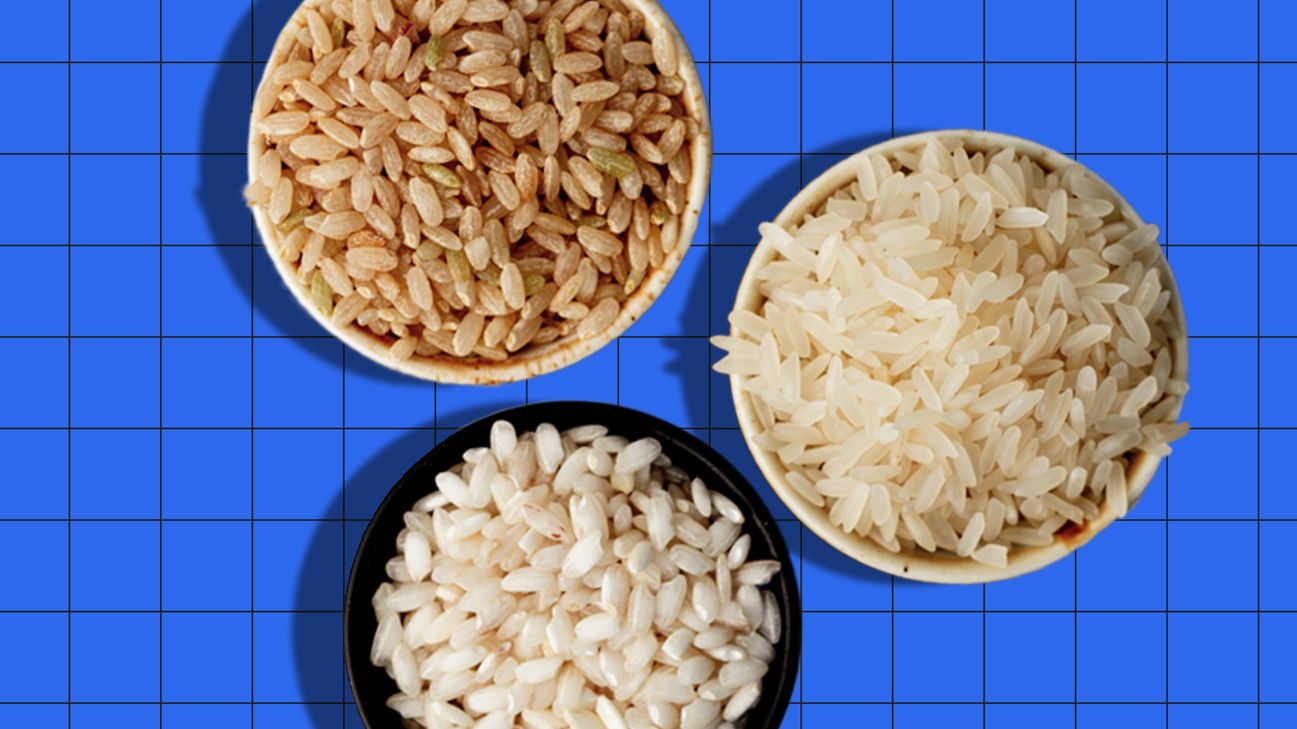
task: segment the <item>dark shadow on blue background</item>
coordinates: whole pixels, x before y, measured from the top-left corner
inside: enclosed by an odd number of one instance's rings
[[[808,157],[804,160],[792,159],[759,184],[747,198],[743,199],[725,219],[712,221],[710,241],[717,244],[755,245],[759,240],[757,226],[760,222],[773,220],[789,201],[788,189],[799,189],[846,155],[835,155],[831,157]],[[682,382],[691,422],[713,423],[718,415],[717,408],[733,408],[728,392],[728,380],[708,373],[707,378],[690,371],[696,364],[691,358],[691,340],[674,340],[670,345],[677,350],[669,368]],[[718,276],[711,266],[718,265],[712,248],[703,250],[709,258],[706,274],[695,277],[690,290],[687,309],[691,311],[728,311],[738,291],[730,287],[714,288],[711,283],[718,280],[738,280],[738,276]],[[821,569],[834,571],[859,579],[890,582],[890,576],[859,564],[848,558],[823,554],[823,550],[807,550],[803,558],[813,562]],[[861,150],[894,137],[890,130],[864,134],[831,144],[826,148]],[[702,220],[696,242],[705,242],[707,220]],[[718,352],[709,343],[709,364],[719,358]],[[714,322],[723,321],[723,317],[712,317],[713,334],[719,333]],[[799,545],[794,543],[789,546],[796,553],[800,552]],[[718,387],[726,388],[722,393],[708,392]],[[908,130],[898,130],[896,136],[912,133]],[[713,176],[713,187],[718,181]]]

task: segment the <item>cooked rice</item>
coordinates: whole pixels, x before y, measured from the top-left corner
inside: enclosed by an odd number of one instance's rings
[[[253,127],[265,145],[246,196],[277,227],[277,250],[322,313],[338,325],[359,327],[390,343],[393,359],[415,356],[500,360],[525,348],[563,338],[593,339],[614,323],[624,303],[677,246],[699,123],[687,110],[675,38],[619,1],[477,0],[312,0],[304,5],[286,55],[269,66],[254,101]],[[556,289],[565,292],[559,305],[549,306]]]
[[[1122,516],[1139,493],[1129,493],[1125,475],[1138,454],[1164,455],[1188,427],[1173,421],[1188,385],[1173,376],[1173,342],[1183,335],[1173,311],[1156,226],[1136,224],[1134,214],[1079,164],[1048,171],[1013,148],[971,152],[957,139],[933,139],[890,156],[861,156],[853,180],[790,231],[764,223],[761,245],[778,251],[757,273],[761,302],[758,310],[731,313],[732,334],[711,340],[728,353],[715,368],[735,377],[759,420],[752,442],[777,457],[792,488],[843,530],[870,539],[889,551],[938,551],[1002,567],[1014,547],[1050,544],[1057,533],[1096,519],[1105,503]]]
[[[397,540],[398,555],[387,563],[388,578],[372,599],[378,622],[370,659],[388,671],[398,690],[386,703],[414,726],[652,727],[671,726],[710,729],[736,721],[756,704],[782,632],[779,604],[766,586],[779,570],[779,561],[747,559],[751,537],[741,534],[743,516],[734,503],[672,465],[657,440],[611,437],[603,426],[584,426],[561,433],[548,423],[520,436],[506,420],[491,427],[489,445],[465,452],[464,462],[434,478],[439,489],[417,502]]]

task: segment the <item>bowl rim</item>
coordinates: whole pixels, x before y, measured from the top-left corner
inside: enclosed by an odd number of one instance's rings
[[[731,393],[743,438],[757,465],[779,498],[805,526],[840,552],[865,565],[895,576],[932,583],[967,584],[999,581],[1036,571],[1073,553],[1119,517],[1106,498],[1097,517],[1072,534],[1058,535],[1050,545],[1012,548],[1004,569],[947,554],[910,551],[891,553],[873,541],[844,531],[830,522],[826,510],[807,501],[787,482],[786,472],[775,454],[760,447],[753,438],[761,428],[749,396],[741,388],[743,377],[730,376]],[[1078,164],[1089,177],[1101,184],[1134,222],[1141,225],[1144,219],[1114,187],[1087,166],[1037,142],[1002,133],[967,129],[946,129],[899,136],[871,146],[835,164],[809,184],[784,207],[773,223],[786,229],[798,223],[834,193],[854,180],[854,166],[863,155],[886,155],[936,139],[961,139],[968,149],[982,150],[1012,146],[1050,170]],[[1166,289],[1171,292],[1170,306],[1181,332],[1172,341],[1172,377],[1188,380],[1188,337],[1183,305],[1172,270],[1160,249],[1157,264],[1164,273]],[[755,272],[776,255],[772,245],[763,242],[757,246],[740,281],[733,309],[754,310],[761,300]],[[1139,451],[1128,468],[1129,510],[1134,508],[1157,472],[1161,457]],[[1178,419],[1184,400],[1181,396],[1171,416]]]
[[[369,596],[357,584],[366,580],[358,576],[362,563],[375,558],[384,562],[396,553],[396,545],[379,545],[377,532],[391,529],[390,521],[402,517],[408,506],[437,488],[426,473],[440,462],[459,462],[464,451],[484,445],[495,420],[522,421],[521,429],[531,429],[543,422],[561,423],[560,430],[586,423],[606,424],[614,434],[620,428],[663,436],[665,453],[700,462],[726,493],[733,491],[746,517],[741,534],[752,534],[754,552],[768,547],[782,568],[766,588],[775,594],[781,607],[782,634],[757,704],[746,714],[743,729],[775,729],[789,708],[793,689],[799,676],[802,647],[802,610],[796,563],[775,517],[755,486],[724,456],[694,434],[659,417],[621,405],[600,402],[559,400],[527,403],[486,415],[460,428],[419,457],[390,488],[366,524],[349,566],[343,600],[343,649],[348,685],[365,727],[399,729],[398,716],[383,704],[390,693],[379,695],[367,679],[358,686],[357,667],[371,675],[383,673],[368,662],[372,635],[359,634],[352,615],[356,610],[374,620]]]
[[[529,346],[503,360],[463,360],[446,356],[423,357],[417,354],[404,361],[394,361],[386,352],[392,343],[354,325],[338,326],[312,303],[307,287],[297,281],[296,266],[281,259],[279,233],[261,205],[249,205],[258,234],[281,280],[305,312],[323,329],[354,350],[383,367],[424,380],[453,384],[498,384],[521,381],[560,369],[591,355],[622,334],[645,313],[662,294],[693,242],[710,185],[712,150],[712,130],[708,108],[698,68],[682,33],[657,0],[621,0],[626,6],[646,16],[646,35],[667,32],[675,39],[679,60],[679,75],[685,84],[684,98],[686,109],[698,122],[701,130],[691,145],[691,174],[687,189],[678,242],[659,267],[653,268],[622,306],[616,318],[602,333],[585,340],[572,334],[547,344]],[[257,86],[248,126],[247,171],[249,184],[257,180],[256,164],[267,146],[256,130],[256,101],[270,76],[291,50],[296,33],[305,26],[305,10],[321,6],[329,0],[303,0],[280,30]]]

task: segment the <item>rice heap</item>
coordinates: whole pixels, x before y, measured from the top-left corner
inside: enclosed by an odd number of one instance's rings
[[[599,335],[616,321],[624,303],[679,244],[698,121],[687,111],[679,51],[670,30],[646,28],[646,19],[617,0],[318,0],[298,10],[303,21],[283,56],[269,66],[253,103],[253,130],[266,149],[255,158],[247,198],[277,230],[276,250],[321,314],[340,326],[355,326],[390,344],[392,359],[418,356],[500,360],[531,345]]]
[[[1079,164],[1048,171],[1011,147],[970,154],[958,139],[930,139],[886,158],[877,154],[857,158],[855,179],[790,231],[764,223],[761,244],[778,252],[756,272],[762,300],[758,311],[735,310],[730,316],[732,335],[711,340],[728,353],[715,368],[736,378],[760,421],[753,442],[776,455],[792,488],[810,503],[827,509],[831,523],[891,550],[940,551],[1002,567],[1015,546],[1049,545],[1059,532],[1096,518],[1106,502],[1121,516],[1139,493],[1127,488],[1126,471],[1139,452],[1163,456],[1188,425],[1174,423],[1188,385],[1173,376],[1172,341],[1180,336],[1156,226],[1136,224],[1137,216]]]
[[[780,569],[776,560],[748,560],[752,537],[742,534],[744,516],[734,502],[673,466],[652,437],[630,442],[600,426],[584,426],[561,433],[548,423],[520,436],[508,421],[495,422],[489,446],[466,451],[462,465],[436,476],[437,489],[408,511],[385,582],[372,599],[379,620],[370,660],[386,669],[400,690],[387,703],[413,726],[507,729],[518,723],[540,729],[660,728],[699,729],[729,726],[755,705],[783,628],[774,594],[762,589]]]

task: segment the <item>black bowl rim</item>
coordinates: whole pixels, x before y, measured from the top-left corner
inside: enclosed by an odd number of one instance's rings
[[[623,406],[600,402],[563,400],[530,403],[500,410],[467,424],[434,446],[409,467],[386,494],[367,524],[353,556],[343,600],[343,650],[348,682],[356,708],[365,728],[374,729],[376,723],[367,709],[377,705],[390,717],[396,716],[385,704],[388,694],[377,696],[373,690],[362,692],[357,685],[355,665],[368,666],[372,636],[358,636],[352,641],[352,605],[371,611],[369,595],[356,595],[354,588],[360,563],[368,552],[376,527],[387,515],[399,495],[414,487],[417,474],[446,453],[458,454],[487,442],[490,427],[497,419],[535,421],[535,425],[556,420],[577,420],[561,429],[587,423],[600,424],[617,419],[631,421],[639,429],[660,431],[674,441],[664,451],[686,450],[688,456],[710,466],[744,503],[738,504],[746,516],[743,533],[753,530],[768,544],[782,569],[769,586],[781,603],[782,636],[769,672],[762,685],[776,682],[775,692],[763,691],[758,703],[744,716],[744,729],[779,727],[787,711],[800,670],[802,643],[802,616],[798,583],[792,555],[775,519],[757,491],[743,474],[714,448],[690,432],[656,416]],[[417,484],[422,494],[436,490],[435,484]]]

